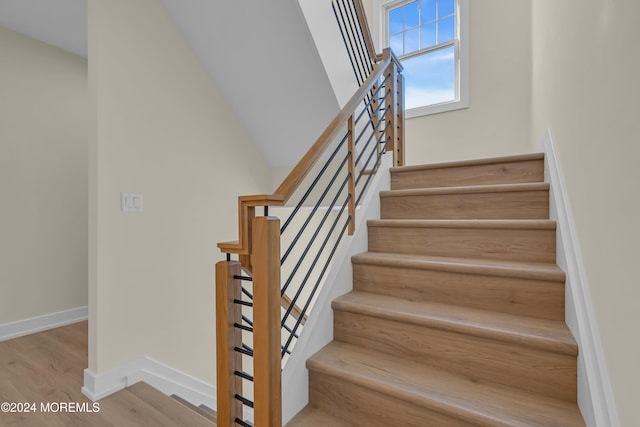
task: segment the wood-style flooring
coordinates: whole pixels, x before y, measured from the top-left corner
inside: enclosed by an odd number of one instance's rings
[[[174,427],[208,427],[215,426],[214,422],[189,409],[184,405],[143,383],[139,383],[99,401],[99,412],[41,412],[41,404],[50,404],[55,411],[60,403],[87,404],[90,408],[94,404],[80,392],[83,382],[83,371],[87,365],[87,321],[66,326],[6,341],[0,343],[0,402],[35,403],[37,411],[29,413],[10,413],[0,412],[0,426],[51,427],[93,426],[102,427],[155,427],[159,426]]]

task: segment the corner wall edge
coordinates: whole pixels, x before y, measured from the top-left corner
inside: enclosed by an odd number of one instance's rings
[[[551,128],[547,128],[539,147],[545,154],[545,180],[551,183],[550,202],[550,218],[557,220],[558,240],[557,264],[566,272],[568,289],[572,298],[568,298],[566,308],[568,325],[578,341],[580,349],[579,357],[584,364],[587,387],[593,412],[593,420],[585,420],[587,424],[599,427],[619,427],[620,423],[596,318],[583,259],[575,228],[572,211],[568,196],[565,182]],[[572,318],[569,313],[576,316]],[[572,307],[569,301],[573,301]]]

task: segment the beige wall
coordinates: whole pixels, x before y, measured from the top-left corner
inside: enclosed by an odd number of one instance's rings
[[[516,154],[530,151],[529,143],[531,71],[531,1],[485,0],[481,2],[470,1],[469,94],[469,107],[461,110],[408,119],[406,123],[406,164],[419,164]]]
[[[583,256],[607,364],[611,378],[622,426],[640,426],[640,417],[637,406],[640,383],[640,342],[638,338],[640,288],[637,274],[640,207],[638,192],[640,173],[637,162],[640,157],[640,58],[638,54],[640,4],[635,0],[597,0],[560,2],[548,0],[533,1],[533,115],[532,140],[538,141],[547,127],[552,129],[573,210],[577,235]]]
[[[214,264],[223,257],[215,246],[217,242],[237,239],[237,195],[270,191],[270,170],[216,86],[196,58],[158,0],[114,0],[108,1],[90,0],[88,4],[90,98],[93,110],[90,132],[90,370],[99,373],[144,355],[215,385],[215,327]],[[120,213],[120,192],[140,192],[144,193],[144,212],[135,214]]]
[[[374,13],[373,9],[374,5],[374,0],[362,0],[362,3],[366,13],[368,22],[370,26],[373,25],[373,17]]]
[[[469,94],[469,107],[461,110],[413,118],[406,120],[406,164],[418,164],[515,154],[529,152],[531,81],[531,1],[485,0],[481,2],[470,1]],[[374,9],[377,3],[373,0],[362,0],[377,43],[379,36],[377,22],[374,18]],[[502,16],[509,19],[495,19]]]
[[[0,195],[2,207],[0,217],[0,324],[85,306],[87,301],[87,63],[84,59],[49,46],[0,27]]]

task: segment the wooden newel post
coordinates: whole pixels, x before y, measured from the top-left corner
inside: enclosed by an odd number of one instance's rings
[[[386,90],[390,92],[386,99],[386,104],[385,125],[386,129],[385,136],[386,147],[387,151],[391,149],[393,150],[393,166],[399,166],[398,157],[397,119],[398,97],[397,88],[397,75],[398,71],[396,62],[392,60],[384,72],[383,78],[387,78],[386,85]],[[391,51],[388,48],[384,50],[385,59],[389,55],[391,55]]]
[[[281,372],[281,336],[280,253],[280,222],[278,218],[272,217],[258,217],[253,220],[252,234],[253,238],[253,254],[252,258],[253,272],[254,357],[254,426],[259,427],[282,427]]]
[[[241,354],[234,351],[234,347],[242,347],[242,332],[234,327],[234,323],[241,323],[241,306],[233,303],[233,299],[241,299],[241,284],[239,280],[234,279],[234,275],[241,275],[241,264],[236,261],[221,261],[216,264],[216,346],[217,368],[217,427],[230,427],[235,426],[235,418],[242,419],[242,404],[233,397],[237,394],[242,396],[242,380],[233,374],[237,370],[242,372],[242,363]]]

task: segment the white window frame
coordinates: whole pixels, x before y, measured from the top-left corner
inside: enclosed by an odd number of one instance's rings
[[[456,96],[455,100],[408,109],[404,112],[406,118],[418,117],[466,108],[469,107],[469,0],[456,0],[457,38],[454,44],[456,56],[456,74],[455,78]],[[378,42],[378,46],[385,48],[389,46],[388,35],[388,10],[413,0],[374,0],[374,25],[372,31],[374,39]]]

